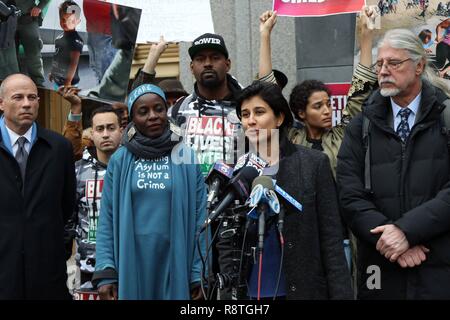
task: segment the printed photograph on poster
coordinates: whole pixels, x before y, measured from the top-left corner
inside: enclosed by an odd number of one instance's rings
[[[0,79],[17,72],[28,74],[38,86],[56,91],[61,86],[73,86],[80,90],[80,95],[115,101],[124,101],[128,85],[128,81],[141,13],[141,9],[94,0],[33,0],[17,2],[14,7],[11,0],[0,0],[8,10],[14,11],[8,18],[9,23],[8,33],[9,41],[0,41]]]
[[[450,84],[450,1],[434,0],[408,0],[404,1],[392,0],[367,0],[367,5],[375,9],[380,17],[379,29],[375,31],[375,36],[374,47],[386,31],[396,28],[405,28],[411,30],[420,38],[433,66],[442,78],[449,79]],[[359,59],[359,52],[355,52],[355,64]],[[374,60],[376,53],[376,47],[373,50]],[[357,44],[356,48],[360,47]]]

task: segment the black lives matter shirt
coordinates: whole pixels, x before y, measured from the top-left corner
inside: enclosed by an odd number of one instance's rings
[[[82,52],[83,46],[83,40],[75,30],[71,31],[65,31],[61,34],[55,39],[55,53],[53,59],[51,73],[55,82],[59,85],[64,85],[69,67],[71,62],[71,52],[75,51]],[[80,80],[78,74],[78,64],[77,66],[76,71],[71,83],[73,85],[77,84]]]

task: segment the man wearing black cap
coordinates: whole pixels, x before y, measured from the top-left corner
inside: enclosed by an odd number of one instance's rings
[[[191,71],[195,78],[194,92],[185,98],[178,100],[174,107],[169,109],[169,113],[178,125],[185,128],[185,142],[196,150],[201,160],[202,171],[205,175],[216,160],[224,160],[229,163],[235,163],[234,141],[239,124],[235,109],[235,97],[241,90],[241,86],[232,76],[228,74],[231,64],[226,46],[223,38],[216,34],[206,33],[195,39],[189,49],[189,54],[191,58]]]

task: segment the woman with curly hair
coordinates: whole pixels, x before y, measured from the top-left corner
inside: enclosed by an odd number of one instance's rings
[[[332,128],[332,108],[330,96],[330,91],[323,82],[315,80],[307,80],[295,86],[290,95],[289,105],[296,119],[303,123],[304,128],[292,128],[289,133],[289,139],[294,143],[322,151],[329,157],[333,174],[335,178],[337,160],[337,156],[344,134],[345,128],[352,118],[361,112],[361,105],[374,89],[377,82],[377,78],[375,73],[372,69],[372,50],[373,30],[369,30],[366,23],[363,18],[360,22],[361,30],[358,34],[361,51],[360,62],[354,72],[346,106],[342,114],[341,122]]]

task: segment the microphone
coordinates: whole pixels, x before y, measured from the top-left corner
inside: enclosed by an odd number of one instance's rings
[[[201,232],[214,220],[236,199],[241,201],[245,201],[249,196],[250,185],[253,181],[258,175],[258,171],[252,167],[243,167],[238,174],[231,179],[224,192],[225,195],[221,201],[210,214],[205,222],[201,227],[200,232]]]
[[[280,213],[280,205],[277,197],[274,191],[274,185],[273,181],[270,177],[266,176],[258,176],[253,182],[252,187],[252,192],[250,196],[250,206],[253,206],[253,209],[248,213],[248,217],[254,219],[258,219],[258,248],[259,252],[262,252],[264,245],[265,221],[268,216]]]
[[[253,208],[248,212],[247,216],[252,219],[257,219],[261,211],[259,207],[263,205],[263,204],[267,204],[270,210],[266,213],[271,216],[280,213],[280,204],[276,195],[274,191],[274,185],[273,181],[270,177],[266,176],[258,176],[253,182],[252,187],[252,191],[250,195],[249,202],[249,206]]]
[[[209,186],[209,191],[207,199],[207,204],[206,208],[208,212],[211,208],[212,202],[217,198],[219,190],[224,185],[232,178],[233,168],[220,160],[215,163],[208,174],[206,178],[206,182]]]
[[[269,163],[255,154],[253,153],[249,153],[239,158],[235,166],[234,167],[234,172],[238,172],[240,170],[244,167],[253,167],[257,169],[260,176],[263,172],[264,168],[268,166]]]

